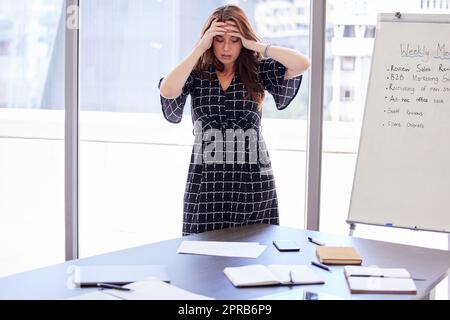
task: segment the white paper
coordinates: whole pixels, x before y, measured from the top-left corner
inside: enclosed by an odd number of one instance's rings
[[[256,242],[232,242],[210,241],[183,241],[177,251],[177,253],[183,253],[204,255],[223,256],[232,257],[255,258],[259,257],[262,252],[266,249],[266,245],[261,245]]]
[[[107,293],[126,300],[212,300],[212,298],[187,291],[154,278],[143,281],[136,282],[125,286],[124,287],[132,289],[132,291],[110,290],[105,290]]]
[[[98,283],[125,284],[143,280],[150,277],[158,278],[166,282],[170,282],[170,278],[164,265],[90,265],[86,266],[76,266],[73,281],[76,286],[87,285],[94,286]]]
[[[69,300],[124,300],[106,293],[103,291],[98,290],[96,291],[83,294],[73,297],[66,299]]]
[[[113,289],[101,290],[80,295],[75,297],[69,298],[69,300],[211,300],[212,298],[190,292],[164,282],[156,278],[148,278],[148,279],[123,286],[124,287],[132,289],[132,291],[125,291]]]

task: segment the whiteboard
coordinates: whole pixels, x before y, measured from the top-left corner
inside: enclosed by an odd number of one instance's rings
[[[425,15],[403,14],[400,19],[391,14],[380,14],[378,18],[377,29],[357,161],[347,222],[389,226],[412,229],[445,232],[450,232],[450,15]]]

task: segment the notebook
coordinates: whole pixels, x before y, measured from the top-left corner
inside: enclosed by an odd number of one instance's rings
[[[356,250],[352,247],[341,247],[321,246],[316,247],[316,254],[320,262],[324,264],[349,265],[359,265],[362,263],[362,259]]]
[[[224,272],[227,277],[235,287],[265,286],[266,285],[289,285],[312,284],[322,284],[326,282],[307,266],[303,265],[273,265],[250,265],[238,267],[225,267]]]
[[[170,280],[167,272],[165,266],[161,265],[99,265],[97,266],[77,266],[75,269],[73,281],[75,285],[80,287],[95,286],[99,283],[106,283],[122,285],[145,279],[149,277],[154,277],[166,282],[170,282]]]
[[[344,271],[351,293],[367,293],[390,294],[417,294],[417,289],[415,284],[410,274],[406,269],[400,268],[387,268],[369,267],[345,266]]]

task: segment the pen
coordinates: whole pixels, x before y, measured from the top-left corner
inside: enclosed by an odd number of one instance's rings
[[[289,273],[290,283],[293,283],[292,272],[290,269]]]
[[[400,279],[411,279],[415,281],[426,281],[426,279],[418,278],[413,278],[397,277],[393,277],[381,275],[350,275],[350,277],[376,277],[383,278]]]
[[[129,288],[124,287],[117,285],[106,283],[97,283],[97,287],[109,289],[115,289],[125,291],[131,291],[131,289]]]
[[[313,261],[312,260],[311,264],[317,267],[321,268],[330,272],[331,272],[331,269],[327,266],[317,262]]]
[[[320,246],[324,246],[325,245],[324,243],[314,239],[312,237],[308,237],[308,240],[313,243]]]

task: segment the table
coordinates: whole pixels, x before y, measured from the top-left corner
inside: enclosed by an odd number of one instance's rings
[[[302,289],[326,295],[331,295],[344,299],[419,299],[428,298],[437,284],[447,276],[450,265],[450,253],[446,251],[391,243],[346,236],[335,235],[319,232],[262,224],[213,231],[181,238],[159,242],[59,264],[6,277],[0,278],[0,299],[64,299],[94,290],[73,288],[71,284],[71,273],[73,266],[110,264],[117,265],[162,264],[166,266],[171,279],[171,284],[190,291],[218,299],[251,299],[271,294],[282,293],[289,290]],[[380,267],[399,267],[408,269],[413,277],[423,278],[427,281],[416,281],[418,291],[416,295],[391,294],[387,295],[369,294],[350,294],[341,266],[332,266],[332,272],[312,267],[326,282],[322,285],[294,286],[279,286],[244,288],[235,288],[222,272],[226,266],[238,266],[250,264],[310,264],[315,258],[316,245],[306,240],[309,236],[324,242],[328,245],[353,246],[363,258],[363,266],[376,265]],[[179,254],[175,253],[182,240],[247,241],[255,241],[268,246],[258,259]],[[272,244],[273,239],[292,239],[298,241],[301,247],[301,252],[278,252]]]

